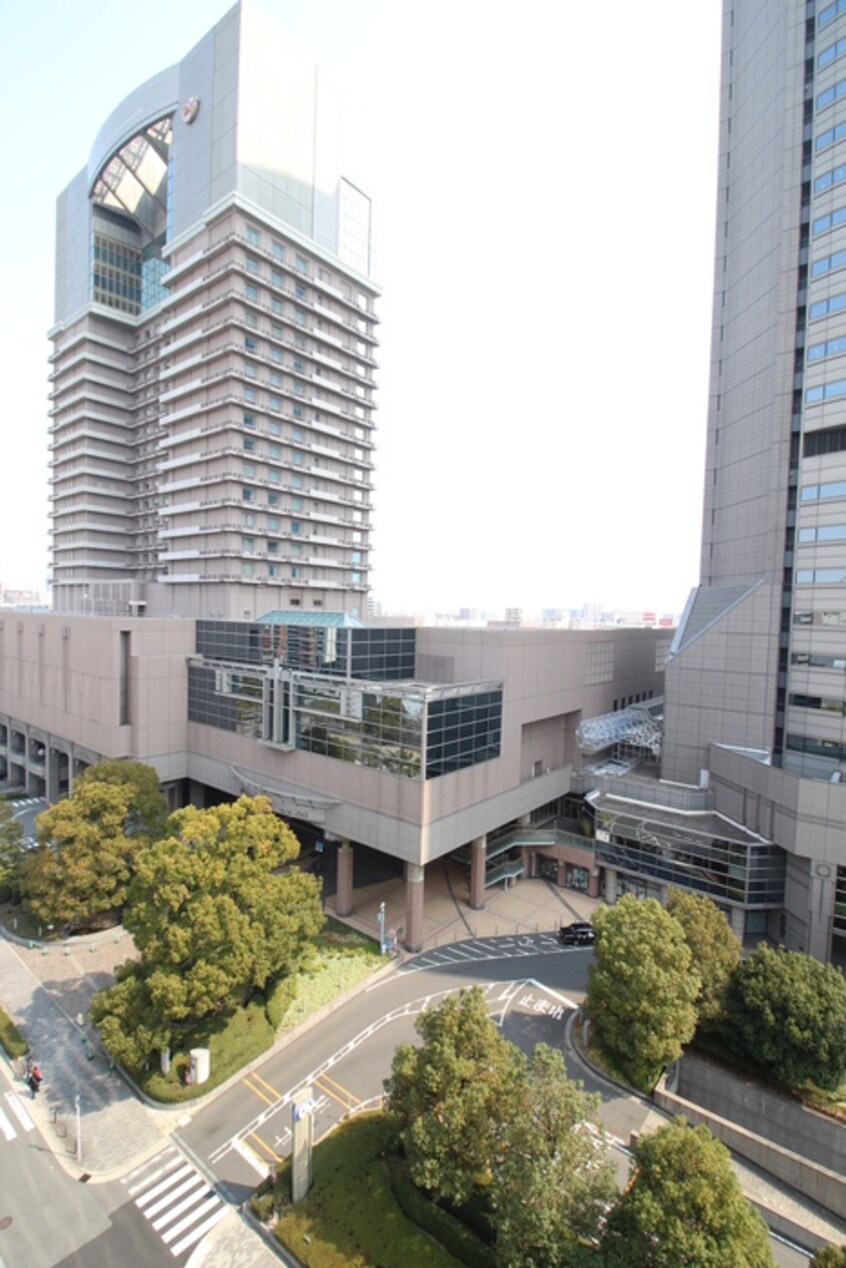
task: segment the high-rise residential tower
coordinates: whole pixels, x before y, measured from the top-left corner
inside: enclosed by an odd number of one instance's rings
[[[660,799],[666,809],[649,814],[612,796],[604,803],[607,844],[598,853],[630,883],[684,884],[719,897],[741,935],[770,937],[828,960],[846,958],[846,677],[846,2],[724,0],[713,331],[700,583],[688,603],[667,666]],[[644,790],[622,789],[636,806]]]
[[[340,105],[317,72],[248,4],[237,4],[182,61],[132,92],[104,123],[84,168],[58,199],[51,407],[52,582],[56,609],[91,614],[181,615],[248,619],[275,608],[363,613],[367,588],[372,479],[375,324],[370,200],[340,169]]]

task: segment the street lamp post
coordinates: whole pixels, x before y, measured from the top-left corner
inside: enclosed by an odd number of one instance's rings
[[[80,1098],[78,1094],[74,1098],[74,1103],[76,1115],[76,1161],[81,1163],[82,1157],[81,1114]]]
[[[380,936],[380,952],[383,956],[386,950],[385,941],[385,902],[381,901],[378,911],[378,915]]]

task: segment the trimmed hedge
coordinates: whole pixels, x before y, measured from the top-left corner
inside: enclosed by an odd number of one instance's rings
[[[0,1007],[0,1043],[7,1054],[12,1059],[26,1055],[30,1047],[12,1020],[4,1010]]]
[[[265,1009],[268,1021],[274,1032],[278,1030],[289,1008],[297,997],[298,979],[296,975],[288,975],[278,980],[267,993],[267,997]]]
[[[491,1268],[491,1247],[486,1245],[450,1213],[425,1197],[407,1177],[401,1161],[396,1155],[388,1154],[386,1160],[392,1188],[398,1204],[406,1216],[417,1224],[437,1241],[452,1255],[471,1268]]]

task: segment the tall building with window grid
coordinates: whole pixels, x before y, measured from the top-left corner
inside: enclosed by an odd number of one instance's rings
[[[846,963],[846,598],[846,2],[724,0],[712,351],[700,581],[687,606],[667,662],[661,782],[651,799],[662,808],[645,811],[638,786],[600,791],[604,840],[598,849],[612,898],[626,886],[662,896],[670,883],[719,894],[740,936],[770,940]]]
[[[340,103],[321,78],[260,14],[239,3],[180,62],[133,91],[107,119],[93,145],[87,166],[58,198],[55,305],[51,381],[52,584],[56,609],[84,614],[178,615],[251,619],[271,609],[331,610],[363,615],[368,584],[372,494],[376,325],[370,199],[339,169]]]

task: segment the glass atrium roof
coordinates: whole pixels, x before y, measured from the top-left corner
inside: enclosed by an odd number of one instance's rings
[[[154,239],[166,229],[167,207],[167,178],[169,149],[172,137],[172,115],[167,115],[131,138],[107,162],[94,184],[91,197],[94,201],[127,214]]]

